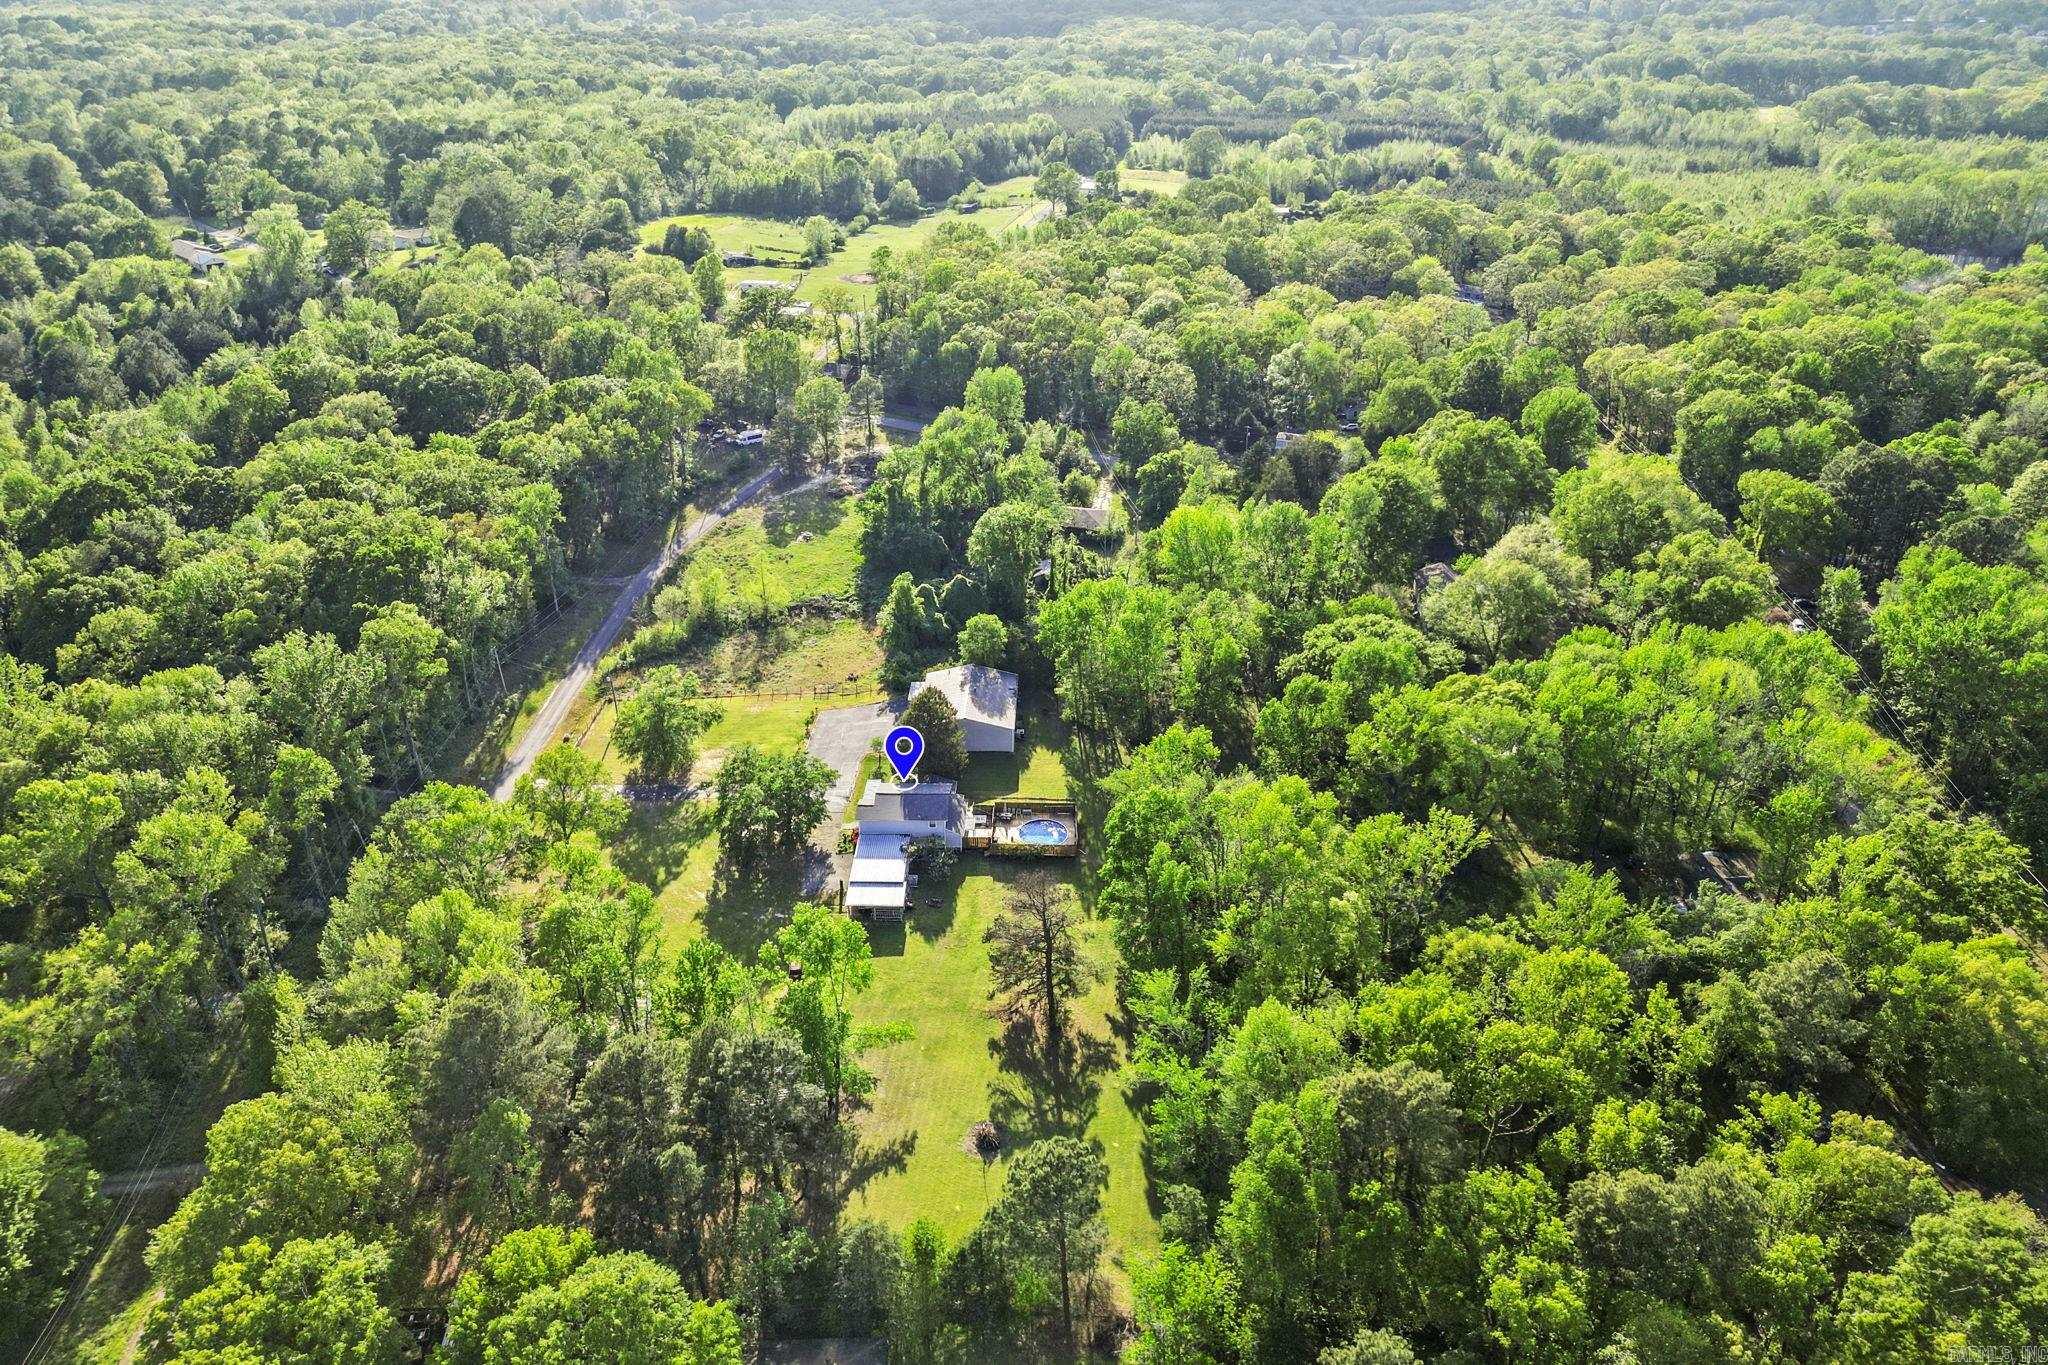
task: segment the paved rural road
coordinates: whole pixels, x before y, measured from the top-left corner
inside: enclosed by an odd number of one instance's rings
[[[508,800],[517,783],[554,738],[606,652],[613,646],[639,603],[680,556],[696,546],[727,517],[757,496],[774,481],[780,472],[771,468],[748,482],[713,509],[698,516],[622,587],[609,613],[583,645],[569,671],[556,684],[509,757],[493,792],[495,800]]]

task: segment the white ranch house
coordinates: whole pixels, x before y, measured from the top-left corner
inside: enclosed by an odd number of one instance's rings
[[[857,809],[857,842],[845,881],[844,904],[848,910],[863,911],[882,919],[902,919],[915,878],[909,871],[908,846],[917,839],[937,838],[955,850],[962,847],[973,820],[970,806],[950,780],[903,784],[875,783],[866,790]]]

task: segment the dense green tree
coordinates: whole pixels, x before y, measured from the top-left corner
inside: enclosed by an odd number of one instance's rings
[[[918,761],[917,776],[921,779],[958,779],[965,773],[969,760],[963,727],[951,703],[941,690],[929,686],[912,697],[899,718],[899,723],[917,729],[924,740],[924,747]]]
[[[716,777],[713,819],[723,856],[738,870],[756,870],[764,857],[797,849],[826,816],[824,794],[831,777],[830,769],[804,753],[767,753],[748,744],[729,750]]]
[[[1011,1160],[1002,1193],[985,1217],[1011,1239],[1026,1262],[1040,1269],[1058,1300],[1064,1336],[1071,1343],[1075,1338],[1073,1304],[1074,1289],[1092,1279],[1103,1249],[1104,1231],[1100,1218],[1101,1194],[1108,1175],[1103,1158],[1087,1145],[1073,1138],[1051,1137],[1028,1146]]]
[[[620,706],[614,733],[621,750],[633,763],[636,772],[651,782],[687,780],[695,761],[697,741],[721,715],[718,706],[700,700],[701,686],[696,676],[667,666],[650,672],[634,695]]]
[[[97,1175],[87,1163],[84,1143],[65,1134],[40,1137],[0,1129],[0,1222],[4,1222],[6,1254],[0,1258],[0,1319],[9,1325],[1,1339],[22,1349],[58,1305],[73,1267],[88,1253],[106,1207],[99,1193]]]
[[[380,1301],[379,1288],[389,1272],[389,1257],[380,1246],[363,1246],[344,1234],[312,1240],[295,1239],[273,1250],[259,1239],[228,1249],[214,1268],[210,1283],[179,1303],[159,1330],[166,1348],[179,1360],[216,1359],[325,1360],[363,1364],[404,1360],[404,1340],[393,1312]]]
[[[1056,1070],[1062,1065],[1066,1049],[1067,1016],[1073,1003],[1097,978],[1097,968],[1084,955],[1073,920],[1067,889],[1043,874],[1020,879],[1006,895],[1003,912],[989,924],[986,934],[994,995],[1003,1014],[1042,1029],[1045,1049]]]

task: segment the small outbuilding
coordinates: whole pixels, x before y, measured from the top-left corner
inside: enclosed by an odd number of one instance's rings
[[[190,266],[195,273],[202,275],[228,264],[228,257],[198,242],[187,239],[178,239],[171,242],[171,251],[174,257]]]
[[[963,665],[931,671],[909,690],[912,699],[928,689],[936,690],[948,700],[961,723],[967,752],[1015,752],[1019,687],[1017,674],[983,665]]]
[[[900,835],[862,833],[858,837],[852,862],[844,882],[844,905],[846,909],[866,913],[880,919],[901,919],[907,905],[909,888],[914,880],[908,870],[907,837]]]

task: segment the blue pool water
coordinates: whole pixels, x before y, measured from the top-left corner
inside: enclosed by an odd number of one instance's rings
[[[1019,828],[1017,837],[1021,842],[1036,844],[1062,844],[1069,841],[1070,835],[1066,826],[1061,821],[1044,818],[1037,818],[1028,821]]]

